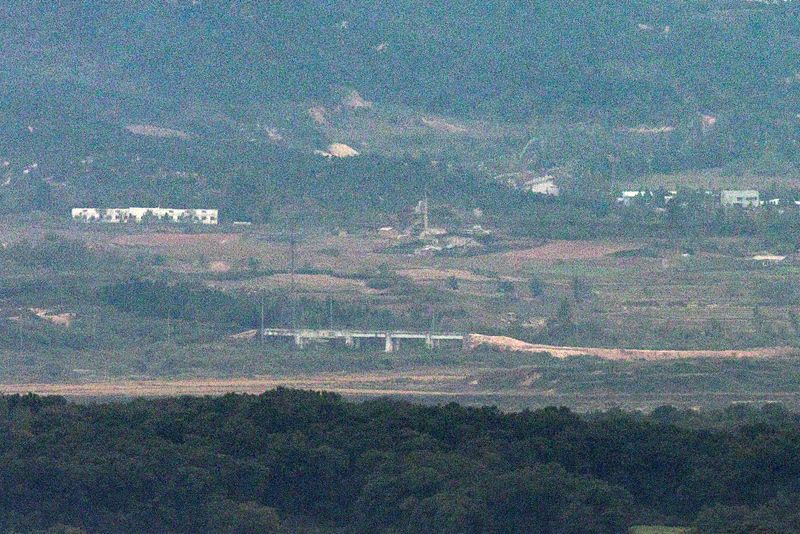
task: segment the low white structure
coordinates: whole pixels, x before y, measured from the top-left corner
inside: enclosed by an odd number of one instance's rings
[[[99,210],[95,208],[73,208],[71,211],[72,218],[75,220],[82,220],[86,222],[99,221],[102,217],[101,211],[105,210]]]
[[[753,260],[763,262],[773,262],[775,263],[783,261],[786,259],[786,256],[784,255],[762,254],[764,255],[756,255],[752,257]]]
[[[133,222],[137,223],[153,221],[160,221],[174,223],[186,223],[214,225],[218,224],[218,209],[153,208],[135,207],[127,208],[73,208],[71,212],[73,220],[87,222],[122,223]]]
[[[555,183],[553,178],[542,181],[539,179],[527,181],[523,188],[530,193],[539,194],[550,196],[560,196],[560,188]]]
[[[754,190],[723,190],[720,194],[720,202],[722,206],[731,207],[731,206],[750,207],[756,207],[760,205],[759,191]]]
[[[653,192],[649,190],[627,190],[621,192],[621,196],[617,197],[616,202],[625,206],[629,206],[634,200],[639,198],[644,199],[651,199],[653,196]]]
[[[393,227],[389,226],[385,226],[378,229],[378,235],[384,238],[397,239],[401,233]]]

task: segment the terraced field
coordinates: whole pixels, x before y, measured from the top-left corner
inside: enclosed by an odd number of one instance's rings
[[[718,349],[792,345],[800,339],[800,290],[796,289],[800,267],[789,260],[775,264],[754,261],[751,256],[770,251],[765,244],[739,239],[706,239],[693,244],[653,240],[649,242],[615,241],[547,241],[496,236],[500,251],[464,256],[422,256],[389,252],[397,240],[388,239],[369,229],[354,235],[335,235],[319,230],[306,230],[298,235],[295,262],[297,276],[290,278],[290,239],[285,228],[255,227],[234,232],[225,228],[204,233],[187,233],[139,228],[68,226],[54,224],[37,232],[49,232],[84,241],[91,247],[133,260],[158,258],[155,270],[168,279],[202,284],[234,294],[285,293],[293,284],[300,296],[318,300],[335,299],[403,313],[423,305],[440,318],[440,328],[498,335],[514,331],[515,336],[543,343],[654,349]],[[572,318],[582,331],[592,330],[593,335],[563,340],[543,330],[565,300],[571,304]],[[26,231],[23,226],[8,226],[8,240],[24,238]],[[374,285],[370,280],[390,276],[388,283]],[[531,280],[537,280],[537,295],[532,294]]]

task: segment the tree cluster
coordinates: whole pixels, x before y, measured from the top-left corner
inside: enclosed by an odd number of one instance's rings
[[[615,412],[586,417],[558,408],[504,414],[493,408],[467,408],[455,404],[433,407],[383,400],[351,404],[332,394],[279,389],[257,396],[141,400],[125,403],[76,405],[55,397],[0,397],[0,528],[4,530],[42,530],[64,525],[89,531],[144,532],[291,532],[455,532],[625,533],[631,524],[660,522],[695,523],[700,532],[745,532],[731,528],[740,523],[755,532],[777,532],[775,525],[797,525],[800,427],[798,416],[782,411],[748,412],[747,416],[719,426],[693,413],[661,408],[651,416]]]

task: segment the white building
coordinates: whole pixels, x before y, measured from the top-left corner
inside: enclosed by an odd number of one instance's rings
[[[95,208],[73,208],[71,211],[72,218],[75,220],[82,220],[86,222],[99,221],[102,216],[100,212],[105,210],[99,210]]]
[[[760,205],[759,192],[755,190],[722,190],[720,196],[720,202],[722,206],[756,207]]]
[[[134,207],[127,208],[108,208],[104,209],[92,208],[73,208],[71,212],[73,220],[88,222],[96,221],[110,223],[161,221],[173,223],[188,223],[214,225],[218,224],[218,209],[151,208]]]
[[[625,206],[629,206],[633,203],[635,199],[652,199],[653,195],[653,192],[649,190],[627,190],[621,192],[621,196],[616,198],[616,202]]]
[[[550,196],[560,196],[560,189],[551,177],[544,177],[549,179],[544,180],[540,179],[529,180],[524,186],[525,190],[532,193]]]

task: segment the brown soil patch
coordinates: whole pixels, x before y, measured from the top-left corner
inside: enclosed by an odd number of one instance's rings
[[[201,234],[176,233],[144,233],[118,236],[113,239],[112,243],[125,246],[144,246],[165,247],[195,245],[221,245],[230,244],[238,242],[241,238],[240,234],[209,233]]]
[[[39,318],[50,322],[56,325],[61,326],[70,327],[76,316],[74,313],[63,313],[59,314],[53,313],[49,310],[40,308],[28,308],[32,313]]]
[[[189,395],[220,395],[231,392],[257,394],[280,386],[302,389],[331,391],[349,395],[367,396],[408,395],[441,396],[460,395],[457,388],[462,384],[467,375],[459,372],[444,373],[433,370],[429,373],[425,371],[349,374],[331,374],[303,375],[288,377],[270,376],[224,379],[207,378],[176,380],[125,380],[89,383],[64,384],[42,383],[29,383],[0,385],[0,394],[22,394],[30,392],[42,395],[58,395],[72,397],[95,397],[126,396],[147,397]],[[433,384],[438,388],[425,387]]]
[[[427,126],[435,130],[446,133],[464,133],[468,131],[465,127],[448,122],[441,118],[429,117],[424,117],[420,120]]]
[[[209,264],[209,271],[217,273],[222,273],[230,271],[231,267],[229,263],[222,261],[214,261]]]
[[[358,156],[361,154],[359,152],[348,145],[343,143],[333,143],[328,146],[326,154],[328,154],[333,157],[340,158],[346,158]]]
[[[674,131],[676,127],[670,126],[658,126],[654,127],[644,126],[640,126],[633,128],[624,128],[624,130],[629,132],[650,135],[669,133]]]
[[[366,108],[368,109],[373,107],[373,102],[368,101],[363,98],[358,91],[352,90],[347,94],[343,100],[343,104],[350,109],[359,109]]]
[[[140,135],[145,136],[161,138],[170,138],[189,139],[189,135],[183,131],[146,124],[133,124],[125,127],[125,130],[136,135]]]
[[[236,340],[252,340],[258,338],[258,330],[254,329],[246,331],[228,336],[229,339]]]
[[[327,111],[323,106],[315,106],[308,109],[308,113],[309,115],[317,125],[326,125],[327,123],[326,115]]]
[[[363,291],[367,289],[364,281],[342,278],[326,275],[295,274],[295,286],[299,291],[314,292],[342,292]],[[238,288],[247,290],[276,289],[283,289],[291,287],[291,274],[277,274],[271,276],[261,277],[239,282],[216,282],[209,284],[213,287],[228,289]]]
[[[473,334],[468,337],[468,345],[472,348],[483,346],[502,351],[508,351],[542,353],[548,353],[554,357],[559,358],[588,355],[595,356],[609,360],[661,360],[703,358],[726,359],[742,359],[746,358],[761,359],[786,357],[798,354],[797,350],[790,347],[775,347],[732,350],[659,350],[557,346],[527,343],[513,338],[502,336],[488,336]]]
[[[492,280],[490,278],[476,274],[466,270],[452,269],[418,268],[420,269],[405,269],[396,271],[398,275],[407,277],[416,282],[420,282],[439,281],[454,277],[460,280],[470,282],[487,282]]]
[[[496,255],[513,264],[518,264],[528,261],[586,260],[598,259],[618,252],[637,249],[638,245],[630,243],[594,241],[553,241],[534,248],[517,250]]]

